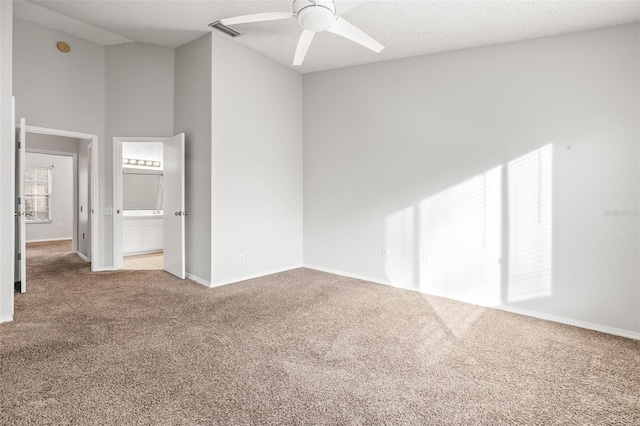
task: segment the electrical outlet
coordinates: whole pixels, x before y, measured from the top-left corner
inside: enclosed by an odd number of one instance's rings
[[[387,248],[386,247],[382,249],[382,257],[387,258],[389,253]]]
[[[61,228],[62,227],[62,223],[57,223],[57,227]]]
[[[245,259],[245,255],[243,254],[242,253],[239,257],[239,261],[240,263],[244,263]]]
[[[425,263],[427,262],[428,256],[427,258],[427,254],[428,253],[424,252],[422,258],[422,262]]]
[[[105,215],[113,215],[113,208],[108,207],[106,208],[105,209]]]

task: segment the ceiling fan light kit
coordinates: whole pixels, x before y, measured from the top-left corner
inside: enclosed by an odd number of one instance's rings
[[[222,19],[213,24],[220,23],[224,26],[239,24],[295,18],[303,30],[298,42],[294,58],[293,65],[297,66],[301,65],[316,33],[327,31],[348,39],[377,53],[383,50],[384,46],[340,16],[353,6],[339,12],[337,11],[333,0],[294,0],[292,13],[282,12],[263,13]],[[209,25],[215,28],[214,24]]]
[[[319,0],[315,1],[309,0],[296,0],[293,4],[293,11],[300,26],[305,30],[316,32],[326,31],[334,25],[336,21],[336,12],[333,0]]]

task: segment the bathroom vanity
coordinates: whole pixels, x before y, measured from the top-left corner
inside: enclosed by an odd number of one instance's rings
[[[123,252],[124,256],[131,255],[162,252],[164,248],[163,210],[123,210]]]

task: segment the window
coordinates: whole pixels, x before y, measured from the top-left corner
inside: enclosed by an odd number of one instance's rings
[[[52,179],[52,167],[44,168],[26,168],[25,175],[25,205],[26,221],[32,223],[41,223],[52,222],[51,213]]]

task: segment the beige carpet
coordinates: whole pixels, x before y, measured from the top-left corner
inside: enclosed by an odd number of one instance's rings
[[[36,244],[29,248],[28,293],[17,296],[15,322],[0,325],[0,425],[39,424],[117,425],[268,424],[349,424],[434,425],[439,424],[640,425],[640,342],[589,331],[305,269],[300,269],[213,289],[177,279],[161,271],[133,271],[90,273],[88,265],[61,244]]]

